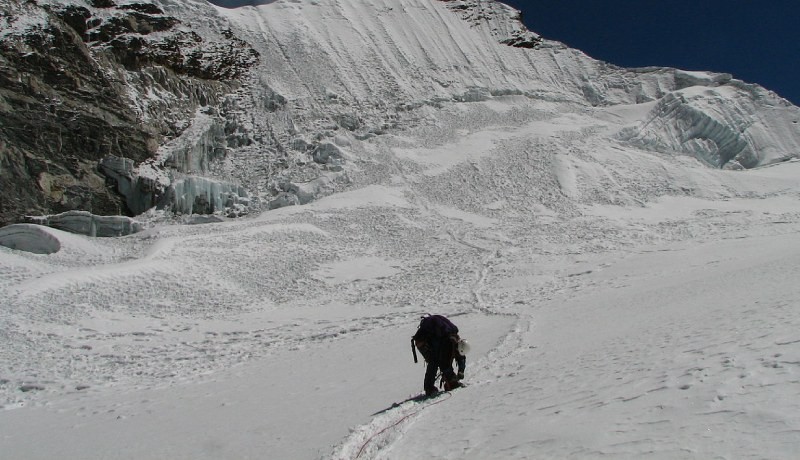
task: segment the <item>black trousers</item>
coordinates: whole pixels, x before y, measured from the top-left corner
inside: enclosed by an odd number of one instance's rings
[[[436,387],[435,381],[437,373],[440,369],[445,380],[455,380],[455,373],[453,369],[453,361],[456,357],[455,343],[448,337],[443,337],[432,340],[430,344],[430,352],[427,361],[427,366],[424,381],[424,388],[426,392],[433,391]]]

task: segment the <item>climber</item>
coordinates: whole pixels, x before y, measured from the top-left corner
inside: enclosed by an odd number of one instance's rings
[[[437,371],[441,369],[443,388],[447,391],[462,386],[461,381],[464,377],[466,362],[467,342],[459,337],[457,326],[444,316],[427,314],[422,317],[417,331],[412,338],[412,351],[416,363],[417,359],[415,348],[419,350],[427,364],[424,380],[424,388],[426,395],[430,396],[438,392],[435,383]],[[453,360],[457,362],[458,374],[453,369]]]

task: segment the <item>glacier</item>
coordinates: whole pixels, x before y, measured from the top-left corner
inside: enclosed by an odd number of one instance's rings
[[[311,2],[278,1],[230,8],[164,1],[164,8],[179,17],[202,16],[204,20],[187,20],[195,30],[230,28],[257,50],[262,59],[231,103],[241,110],[232,116],[253,143],[229,149],[224,178],[234,177],[244,189],[272,208],[309,201],[306,197],[294,198],[279,184],[307,182],[330,174],[326,150],[343,138],[353,151],[369,151],[377,136],[399,135],[413,127],[443,125],[454,107],[484,104],[489,123],[503,124],[502,109],[494,116],[487,115],[499,106],[490,101],[515,106],[530,118],[557,117],[564,113],[601,113],[617,107],[642,106],[650,109],[609,135],[613,140],[646,152],[693,157],[714,168],[749,169],[797,157],[800,152],[800,132],[797,127],[799,109],[765,88],[734,79],[730,75],[653,67],[628,70],[592,59],[579,51],[529,32],[521,23],[519,12],[501,2],[487,1],[392,0],[372,1],[339,0]],[[528,46],[513,46],[525,33]],[[414,24],[413,34],[406,24]]]
[[[190,0],[161,0],[154,3],[207,43],[226,35],[251,44],[260,59],[237,79],[171,114],[151,158],[133,158],[123,144],[99,160],[108,181],[141,214],[128,222],[140,231],[108,238],[77,235],[39,225],[0,228],[0,452],[12,458],[334,458],[688,458],[795,458],[800,444],[800,403],[798,399],[800,264],[800,161],[797,156],[797,108],[766,89],[717,73],[664,68],[620,69],[523,29],[516,10],[489,0],[273,0],[230,9]],[[422,368],[409,356],[408,340],[426,311],[452,317],[472,346],[465,387],[430,405],[401,402],[422,390]],[[155,91],[137,106],[149,119],[171,102]],[[65,220],[92,226],[94,213]],[[59,192],[58,183],[43,175],[40,186]]]

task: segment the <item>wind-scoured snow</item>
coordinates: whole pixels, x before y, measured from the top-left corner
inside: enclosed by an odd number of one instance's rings
[[[294,459],[679,458],[795,458],[800,446],[800,311],[796,309],[800,268],[800,163],[796,159],[795,108],[765,90],[713,74],[659,69],[625,70],[600,63],[547,40],[537,49],[519,49],[499,43],[490,21],[475,26],[443,2],[433,0],[272,2],[231,10],[175,0],[160,2],[174,14],[193,18],[199,30],[229,23],[264,56],[262,72],[249,83],[281,93],[287,106],[269,115],[252,115],[252,123],[281,120],[301,137],[319,128],[320,139],[345,165],[295,183],[297,198],[325,187],[318,200],[237,219],[199,225],[160,224],[126,237],[96,239],[31,227],[0,245],[0,450],[8,458],[290,458]],[[424,312],[448,314],[472,345],[464,388],[435,401],[405,401],[422,392],[423,364],[413,364],[409,340]],[[746,171],[711,167],[716,153],[733,151],[740,141],[761,157]],[[330,127],[332,118],[350,113],[365,126],[389,124],[371,132]],[[232,172],[256,163],[259,151],[228,152],[225,161]],[[40,246],[12,247],[44,231]]]

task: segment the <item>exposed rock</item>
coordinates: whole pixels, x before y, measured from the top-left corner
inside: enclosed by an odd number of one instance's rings
[[[476,0],[438,0],[448,4],[448,8],[459,13],[462,18],[476,27],[484,25],[490,22],[495,26],[490,30],[500,43],[510,46],[521,48],[535,48],[542,44],[542,38],[537,34],[528,30],[524,25],[522,13],[510,6],[500,2]]]
[[[299,205],[300,201],[298,197],[291,193],[284,192],[279,194],[276,198],[269,202],[269,209],[272,210],[284,207],[291,206]]]
[[[526,33],[521,33],[509,38],[500,41],[500,43],[510,46],[514,47],[531,49],[541,45],[542,39],[534,34],[529,32]]]
[[[113,156],[108,156],[100,161],[99,170],[106,176],[108,184],[113,187],[125,200],[126,207],[135,215],[145,212],[145,211],[156,205],[159,187],[156,181],[149,177],[139,177],[135,170],[134,160]]]
[[[239,83],[234,81],[258,61],[258,53],[227,30],[215,42],[178,27],[180,20],[165,14],[157,4],[145,1],[119,5],[107,0],[93,0],[83,5],[44,1],[39,3],[14,0],[0,0],[0,116],[0,188],[5,192],[0,204],[0,224],[20,222],[25,214],[49,214],[72,210],[85,210],[97,214],[138,214],[142,206],[130,206],[129,194],[124,198],[117,194],[118,188],[146,188],[147,184],[124,184],[123,175],[114,172],[107,183],[101,174],[115,169],[97,166],[106,157],[123,158],[137,164],[155,155],[159,146],[180,134],[198,107],[220,105],[224,95]],[[138,96],[158,93],[158,98]],[[136,199],[139,205],[147,199]]]
[[[116,4],[111,0],[90,0],[91,5],[96,8],[111,8],[116,6]]]
[[[312,154],[312,157],[315,162],[321,164],[331,164],[343,160],[342,152],[339,147],[332,143],[325,142],[318,145],[314,150]]]

